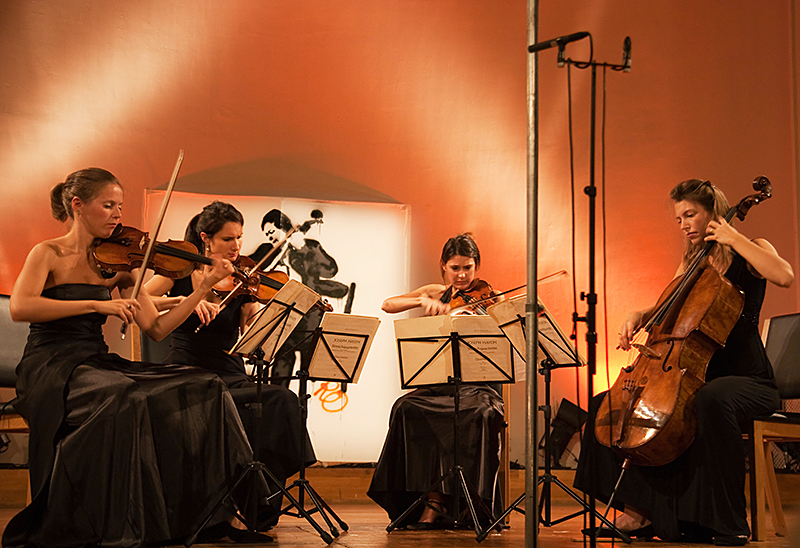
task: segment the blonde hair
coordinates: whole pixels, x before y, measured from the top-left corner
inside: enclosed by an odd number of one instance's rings
[[[57,184],[51,191],[50,197],[51,201],[51,210],[53,217],[62,222],[74,217],[74,212],[72,206],[72,198],[77,197],[83,202],[88,202],[95,198],[106,185],[113,184],[121,187],[120,183],[114,175],[104,169],[92,167],[75,172],[69,175],[64,182]]]
[[[697,179],[689,179],[678,184],[670,192],[670,197],[674,202],[687,201],[698,205],[711,214],[711,218],[715,220],[726,215],[730,208],[728,201],[724,194],[710,182]],[[682,261],[682,265],[685,270],[697,255],[704,249],[706,242],[701,240],[698,244],[694,244],[686,238]],[[720,244],[712,248],[710,255],[715,265],[725,265],[730,263],[732,252],[729,246]]]

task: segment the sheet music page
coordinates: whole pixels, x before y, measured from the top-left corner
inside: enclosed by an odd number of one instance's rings
[[[452,317],[452,329],[457,332],[462,339],[459,351],[462,382],[511,382],[514,378],[512,367],[512,347],[508,339],[492,317],[484,315],[459,315]]]
[[[537,363],[544,358],[543,353],[547,354],[556,365],[578,364],[585,364],[585,360],[575,351],[575,345],[561,329],[541,300],[538,300],[538,328]],[[526,338],[524,329],[525,309],[527,301],[527,294],[522,294],[488,307],[488,313],[495,319],[514,347],[524,362],[526,351]],[[519,377],[523,376],[517,371]]]
[[[487,312],[497,323],[513,346],[524,366],[526,355],[526,350],[524,326],[525,311],[527,296],[523,294],[499,302],[488,307]]]
[[[400,355],[401,375],[401,381],[405,384],[414,378],[408,386],[422,386],[438,384],[446,384],[453,373],[452,354],[449,347],[443,351],[432,361],[434,354],[445,344],[451,333],[451,316],[443,315],[395,320],[394,327]],[[432,338],[432,340],[418,340],[425,337]]]
[[[317,343],[309,368],[310,378],[357,383],[365,361],[380,322],[378,318],[374,317],[326,312],[321,320],[322,337]],[[338,366],[330,354],[339,362]],[[339,367],[344,368],[344,374]],[[327,348],[323,340],[328,344]]]
[[[494,319],[488,316],[464,315],[457,316],[444,315],[437,316],[395,320],[395,333],[399,346],[402,382],[410,386],[420,386],[448,383],[448,379],[453,376],[453,351],[450,338],[452,332],[456,331],[463,340],[459,343],[462,382],[508,382],[514,378],[512,367],[512,347]],[[478,349],[483,356],[477,352],[473,348]]]
[[[539,305],[540,311],[538,319],[538,330],[539,346],[553,361],[554,365],[586,364],[585,360],[578,354],[573,343],[555,321],[545,306],[539,300]],[[537,359],[543,359],[541,352],[537,352]]]
[[[277,351],[286,340],[302,317],[320,298],[318,294],[306,286],[295,280],[289,280],[267,304],[257,313],[256,318],[234,347],[229,352],[250,355],[260,346],[265,350],[265,361],[271,362]],[[293,310],[286,316],[282,316],[289,305]]]

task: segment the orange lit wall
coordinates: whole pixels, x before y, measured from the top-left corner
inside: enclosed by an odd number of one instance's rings
[[[75,0],[63,3],[5,2],[0,34],[0,291],[9,292],[31,245],[64,231],[49,215],[48,190],[71,171],[92,165],[112,170],[126,185],[126,223],[141,223],[144,190],[166,183],[179,148],[186,150],[182,176],[260,159],[276,159],[352,181],[411,205],[411,287],[437,280],[440,248],[447,236],[472,230],[484,253],[483,277],[501,289],[525,282],[527,8],[525,0],[345,0],[129,1]],[[634,0],[541,0],[539,39],[585,30],[593,34],[595,59],[619,63],[624,36],[633,40],[633,71],[606,75],[605,223],[606,260],[598,259],[600,363],[606,363],[604,314],[607,306],[613,370],[628,358],[614,349],[613,337],[626,311],[653,303],[676,269],[681,244],[665,194],[677,181],[692,177],[709,178],[735,200],[749,192],[752,178],[763,173],[773,181],[775,198],[753,210],[741,231],[766,238],[798,269],[796,60],[793,56],[794,1],[639,2]],[[571,268],[567,69],[557,68],[553,49],[540,53],[541,142],[540,276],[565,268],[571,276],[541,287],[541,296],[568,331],[574,278],[579,292],[587,290],[587,200],[582,191],[588,179],[589,72],[572,70],[575,142],[577,270]],[[797,311],[799,307],[797,284],[789,290],[769,288],[764,316]],[[574,393],[574,373],[557,374],[556,394]],[[568,55],[579,60],[589,54],[586,40],[567,46]],[[382,265],[374,264],[374,276],[381,276]],[[220,181],[219,192],[225,194],[228,181]]]

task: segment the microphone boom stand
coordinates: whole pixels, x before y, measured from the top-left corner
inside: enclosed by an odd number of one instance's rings
[[[569,58],[562,62],[572,64],[579,68],[591,67],[590,138],[589,184],[583,189],[589,200],[589,288],[588,293],[581,291],[580,298],[587,303],[587,311],[585,316],[579,317],[577,312],[573,313],[573,322],[586,322],[587,364],[587,394],[590,401],[594,394],[593,378],[596,373],[597,355],[597,337],[596,316],[597,298],[595,282],[596,274],[596,201],[597,193],[595,168],[596,150],[596,132],[597,70],[598,66],[608,67],[616,71],[630,71],[630,39],[626,37],[623,47],[623,64],[619,65],[593,61],[585,62],[577,62]],[[595,533],[589,535],[591,548],[595,548],[599,531],[595,521],[597,513],[595,496],[589,495],[589,525],[588,530]],[[630,542],[629,536],[623,534],[623,541]],[[602,520],[606,523],[604,516]]]

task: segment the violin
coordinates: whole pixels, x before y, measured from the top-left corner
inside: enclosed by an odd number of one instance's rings
[[[118,225],[109,238],[96,240],[91,251],[102,276],[106,278],[113,277],[117,271],[129,271],[142,267],[145,249],[149,242],[149,235],[135,228]],[[234,273],[215,284],[213,291],[221,298],[228,297],[237,285],[241,288],[230,299],[240,294],[248,294],[252,300],[265,304],[282,288],[289,278],[287,274],[279,271],[264,272],[250,269],[256,264],[248,257],[240,255],[233,263],[235,269]],[[196,246],[189,241],[169,240],[165,242],[157,242],[154,247],[154,252],[147,266],[157,274],[173,279],[188,277],[198,264],[213,266],[213,260],[196,252]]]
[[[263,272],[252,268],[257,264],[247,256],[240,255],[233,264],[237,271],[222,280],[213,286],[212,292],[221,299],[229,298],[231,291],[240,294],[248,294],[252,301],[257,301],[264,304],[270,301],[290,278],[285,272],[275,271]]]
[[[472,314],[487,314],[487,307],[495,303],[497,296],[489,283],[481,279],[475,278],[467,290],[456,290],[452,292],[452,296],[449,303],[451,314],[463,313]]]
[[[145,251],[150,241],[149,234],[132,227],[127,227],[119,224],[109,238],[95,240],[92,247],[92,253],[103,278],[113,277],[117,271],[129,271],[143,266]],[[146,267],[152,269],[157,274],[173,279],[184,278],[197,268],[197,263],[212,265],[211,259],[196,253],[196,248],[192,242],[169,240],[165,242],[157,242],[154,247],[154,252]]]

